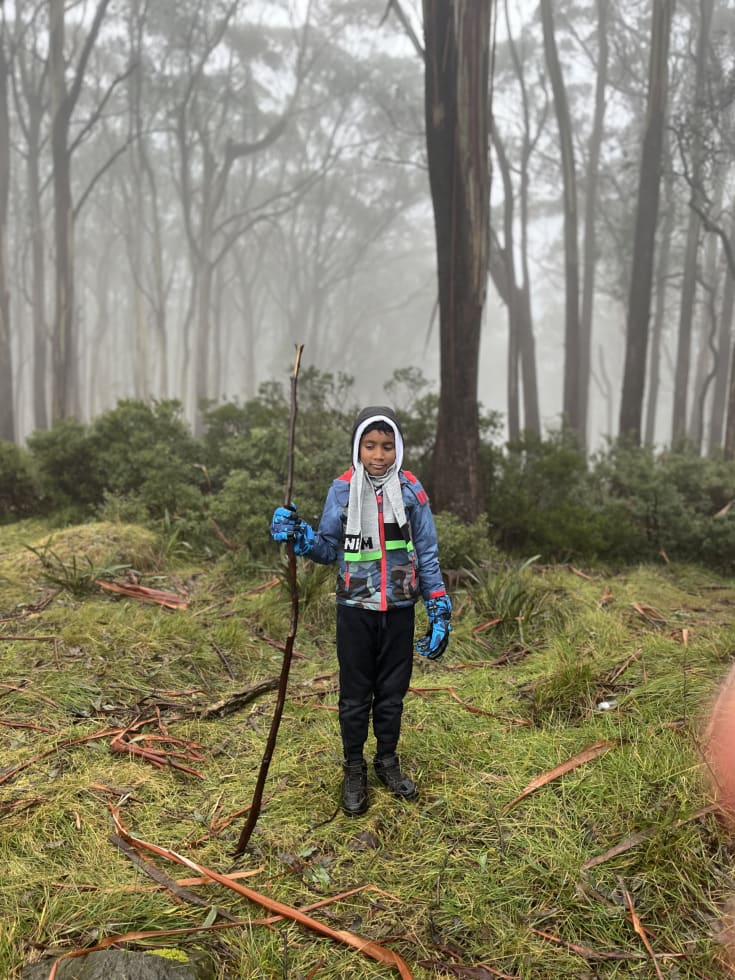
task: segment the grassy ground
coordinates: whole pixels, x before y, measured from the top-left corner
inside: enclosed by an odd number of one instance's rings
[[[667,566],[608,571],[562,567],[490,569],[454,591],[455,627],[449,651],[439,664],[417,660],[404,714],[402,760],[421,787],[418,802],[397,802],[371,777],[371,806],[364,818],[350,819],[337,810],[340,776],[331,570],[300,563],[301,613],[289,692],[259,820],[245,856],[231,857],[253,792],[274,705],[273,692],[231,702],[232,712],[218,717],[212,707],[279,674],[289,617],[289,598],[275,566],[245,583],[220,566],[186,566],[161,554],[156,542],[139,529],[108,525],[71,529],[49,541],[41,525],[23,524],[0,529],[0,974],[15,979],[26,962],[93,946],[112,935],[157,932],[126,947],[207,951],[220,978],[375,978],[397,976],[398,970],[292,922],[262,924],[266,911],[219,884],[192,885],[180,896],[158,884],[112,841],[114,807],[129,834],[221,873],[250,872],[242,884],[296,909],[327,901],[312,917],[336,930],[349,930],[400,955],[416,980],[440,976],[517,978],[728,977],[727,910],[733,897],[732,838],[713,810],[699,748],[703,718],[735,650],[732,584],[698,569]],[[189,608],[173,610],[94,588],[94,578],[132,564],[144,586],[187,593]],[[131,746],[164,752],[170,763],[159,769],[144,757],[111,750],[116,732],[147,718],[123,737]],[[191,878],[193,871],[141,850],[146,861],[173,879]]]

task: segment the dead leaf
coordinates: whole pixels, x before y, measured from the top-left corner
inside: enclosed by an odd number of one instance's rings
[[[506,813],[521,801],[534,792],[563,775],[584,764],[601,756],[617,745],[614,741],[604,740],[592,744],[564,762],[549,770],[532,780],[517,797],[502,808],[500,813]]]

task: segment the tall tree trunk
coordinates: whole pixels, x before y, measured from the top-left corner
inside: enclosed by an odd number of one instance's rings
[[[608,0],[597,0],[597,21],[598,53],[594,117],[589,143],[585,195],[584,223],[583,276],[580,328],[579,372],[579,413],[580,433],[585,447],[587,443],[589,389],[591,370],[591,353],[597,248],[596,237],[596,220],[600,154],[604,130],[608,61]]]
[[[728,379],[733,347],[732,339],[733,313],[735,306],[735,278],[727,263],[723,263],[725,280],[722,305],[720,313],[719,333],[717,346],[718,353],[710,418],[709,454],[714,455],[722,448],[724,419],[727,397]],[[732,234],[729,240],[733,241]]]
[[[663,137],[668,91],[668,56],[674,0],[654,0],[652,19],[647,115],[639,180],[634,247],[627,321],[626,347],[619,427],[620,435],[639,445],[640,441],[654,261],[656,227],[658,214]]]
[[[521,95],[521,107],[523,123],[522,148],[520,166],[520,246],[519,253],[522,275],[522,284],[516,284],[513,311],[515,321],[512,328],[515,333],[522,384],[523,406],[523,430],[537,434],[541,432],[533,319],[530,290],[529,251],[528,239],[530,182],[529,165],[534,145],[532,137],[528,95],[521,57],[514,39],[510,20],[508,0],[504,0],[505,19],[510,51]],[[507,174],[503,173],[503,180],[506,191],[506,206],[508,193],[512,194],[509,167]],[[506,231],[506,248],[516,250],[508,242],[508,235]],[[511,209],[511,241],[513,237],[513,218]],[[516,280],[514,267],[512,279]]]
[[[50,14],[50,38],[49,53],[52,100],[52,133],[51,138],[53,173],[55,266],[55,311],[52,340],[52,421],[56,422],[72,413],[72,391],[70,385],[72,374],[74,314],[73,231],[73,215],[68,134],[70,110],[66,88],[64,50],[65,30],[64,0],[49,0]]]
[[[728,397],[727,402],[727,415],[724,448],[723,456],[727,460],[735,460],[735,345],[733,345],[729,373]]]
[[[697,281],[697,268],[700,237],[701,220],[698,207],[690,207],[683,272],[674,384],[672,427],[672,444],[679,444],[686,437],[686,427],[691,351],[692,324]],[[700,17],[695,70],[695,86],[692,110],[693,132],[690,187],[693,201],[696,205],[701,192],[703,161],[702,131],[697,122],[697,115],[701,110],[705,90],[706,78],[707,51],[714,0],[700,0]]]
[[[8,287],[7,250],[8,228],[8,211],[10,180],[10,144],[8,80],[10,70],[6,52],[6,36],[5,23],[1,20],[0,25],[0,394],[0,439],[10,441],[15,440],[15,413],[14,409],[12,348],[10,314],[10,297]]]
[[[31,295],[33,334],[33,422],[36,429],[48,429],[49,419],[47,392],[48,384],[48,333],[46,305],[45,233],[41,207],[41,190],[40,167],[41,144],[40,135],[41,109],[40,104],[37,110],[30,109],[27,172],[29,231],[31,246]]]
[[[55,264],[55,309],[52,344],[52,420],[57,421],[75,413],[80,403],[75,326],[74,239],[74,214],[71,181],[71,162],[72,150],[69,144],[69,131],[73,112],[79,97],[88,61],[101,27],[110,0],[99,0],[81,50],[71,86],[67,89],[65,51],[65,0],[49,0],[49,68],[52,104],[52,126],[51,139],[53,174]]]
[[[580,412],[580,359],[579,274],[578,222],[576,176],[571,122],[566,91],[557,50],[554,25],[552,0],[541,0],[540,6],[543,29],[545,57],[553,92],[559,136],[563,183],[564,215],[565,299],[565,358],[563,396],[563,412],[565,424],[581,438],[582,434]]]
[[[667,307],[667,290],[672,238],[674,232],[676,211],[673,189],[673,175],[670,165],[670,157],[667,147],[664,151],[666,160],[664,184],[664,219],[660,239],[660,246],[656,269],[655,304],[650,355],[648,359],[648,379],[645,416],[644,443],[649,446],[654,446],[660,382],[663,331]]]
[[[496,244],[491,245],[489,270],[498,291],[508,310],[507,379],[507,423],[508,437],[511,442],[516,441],[520,435],[519,368],[520,331],[519,314],[519,294],[515,267],[514,212],[514,195],[510,166],[503,142],[495,127],[491,139],[494,146],[503,185],[503,219],[504,241],[503,246],[495,239]]]
[[[471,0],[423,0],[425,47],[425,105],[427,149],[437,248],[440,322],[440,395],[433,477],[433,497],[438,510],[450,509],[465,520],[473,520],[484,509],[479,461],[478,368],[481,326],[487,286],[489,198],[488,141],[489,55],[494,3]]]
[[[697,318],[698,349],[697,354],[697,367],[693,389],[691,412],[688,429],[688,438],[693,447],[701,454],[704,449],[705,408],[708,392],[715,378],[718,353],[716,344],[718,320],[718,259],[720,258],[719,239],[717,235],[709,234],[704,251],[704,265],[701,285],[702,293],[701,309]],[[724,189],[722,181],[718,179],[713,204],[713,213],[721,213]]]
[[[47,109],[47,72],[40,67],[34,44],[16,43],[17,83],[14,87],[16,119],[25,137],[27,219],[31,262],[30,300],[32,324],[32,427],[41,430],[48,429],[48,332],[46,302],[46,234],[42,211],[41,157],[42,153],[42,122]],[[27,38],[35,38],[31,25],[20,25],[28,32]]]

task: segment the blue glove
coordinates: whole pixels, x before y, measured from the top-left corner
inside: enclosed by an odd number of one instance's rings
[[[432,660],[440,658],[448,646],[451,629],[450,620],[452,612],[452,605],[449,596],[445,595],[435,599],[426,601],[425,605],[429,621],[428,629],[423,638],[418,641],[416,648],[419,654]]]
[[[278,542],[285,542],[292,538],[294,544],[294,553],[299,556],[307,555],[312,550],[314,539],[314,531],[308,523],[299,518],[294,503],[288,507],[280,506],[275,509],[271,523],[270,532],[274,540]]]

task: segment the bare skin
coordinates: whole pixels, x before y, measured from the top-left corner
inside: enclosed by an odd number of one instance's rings
[[[378,430],[370,430],[362,435],[360,443],[360,460],[369,476],[378,477],[383,476],[396,460],[396,449],[394,436],[389,433],[385,433]]]

